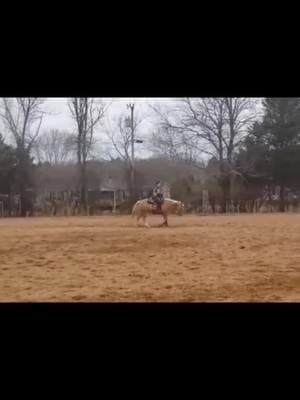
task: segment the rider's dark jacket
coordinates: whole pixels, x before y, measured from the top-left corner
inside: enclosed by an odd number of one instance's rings
[[[152,194],[152,198],[155,202],[160,203],[163,201],[163,193],[161,187],[158,185],[156,185],[153,190]]]

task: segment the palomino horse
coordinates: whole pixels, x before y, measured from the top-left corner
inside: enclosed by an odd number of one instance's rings
[[[142,218],[144,222],[144,226],[150,228],[150,225],[146,222],[147,215],[155,213],[155,208],[148,201],[148,199],[144,199],[136,202],[132,210],[132,216],[137,218],[136,221],[136,226],[138,226],[139,219]],[[182,216],[184,211],[184,205],[182,202],[170,199],[165,199],[161,207],[161,211],[160,214],[164,217],[164,221],[160,226],[168,226],[168,214],[176,214]]]

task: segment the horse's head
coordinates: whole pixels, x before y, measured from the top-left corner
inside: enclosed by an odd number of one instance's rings
[[[180,201],[178,201],[177,204],[176,210],[176,214],[179,214],[177,215],[182,216],[184,212],[184,204]]]

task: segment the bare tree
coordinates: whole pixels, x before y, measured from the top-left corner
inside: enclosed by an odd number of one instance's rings
[[[6,129],[13,135],[17,148],[25,151],[30,152],[35,141],[39,134],[42,121],[46,111],[42,111],[42,106],[46,99],[36,98],[3,98],[1,106],[0,115]]]
[[[191,165],[198,167],[202,164],[202,152],[199,148],[198,138],[189,138],[183,133],[176,130],[171,127],[165,126],[159,126],[153,133],[151,139],[150,148],[156,157],[165,156],[171,160],[181,160]]]
[[[38,137],[33,147],[33,150],[39,162],[47,162],[51,164],[57,164],[72,160],[75,154],[76,150],[76,136],[66,131],[61,131],[56,129],[52,129],[45,132]]]
[[[40,128],[42,123],[45,112],[42,107],[45,99],[41,98],[3,98],[1,103],[0,114],[2,120],[5,128],[11,133],[14,139],[16,146],[18,161],[17,169],[18,183],[21,200],[21,214],[24,216],[26,212],[25,199],[25,190],[30,181],[30,163],[31,165],[30,155],[35,142],[40,132]]]
[[[132,183],[130,177],[134,168],[134,163],[131,156],[132,135],[131,131],[131,127],[129,126],[128,119],[124,114],[118,117],[117,121],[113,121],[113,124],[106,128],[106,133],[112,144],[115,151],[123,162],[124,162],[126,170],[127,181],[127,185],[129,188],[131,195],[131,199],[135,198],[134,188],[132,187]],[[133,121],[134,139],[135,142],[141,142],[136,136],[138,129],[139,125],[145,120],[136,114]],[[113,159],[112,155],[109,156]]]
[[[76,145],[77,161],[79,168],[81,203],[84,210],[87,211],[87,183],[86,164],[94,143],[94,132],[101,122],[109,105],[99,99],[91,98],[85,98],[71,98],[69,101],[69,109],[72,117],[75,121],[77,130],[76,141]]]
[[[226,212],[226,203],[230,198],[230,188],[231,176],[240,173],[236,169],[234,163],[234,157],[235,152],[240,145],[250,125],[257,116],[255,100],[247,98],[186,98],[178,101],[176,106],[170,110],[163,110],[158,107],[152,107],[159,118],[161,126],[165,131],[170,129],[178,135],[181,135],[181,141],[202,153],[214,157],[218,160],[219,168],[219,173],[218,180],[223,192],[222,211]]]

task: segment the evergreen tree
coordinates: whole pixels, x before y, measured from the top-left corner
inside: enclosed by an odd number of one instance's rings
[[[5,143],[3,138],[0,133],[0,193],[6,194],[10,193],[12,185],[13,185],[15,177],[16,166],[17,162],[15,150],[10,146]]]
[[[258,174],[262,174],[280,188],[280,211],[284,211],[285,207],[285,188],[296,185],[300,177],[300,98],[267,98],[263,100],[264,114],[262,122],[256,122],[253,126],[245,142],[247,156]]]

